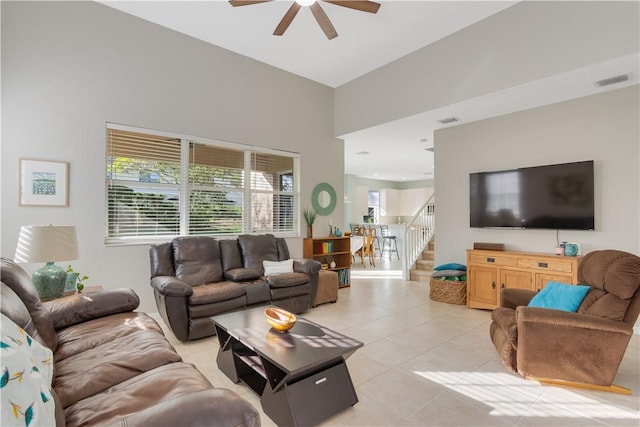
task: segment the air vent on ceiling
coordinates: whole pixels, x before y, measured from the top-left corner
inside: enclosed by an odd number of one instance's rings
[[[596,85],[600,87],[607,86],[613,84],[624,82],[629,80],[629,74],[623,74],[621,75],[620,75],[601,80],[595,82]]]
[[[443,119],[437,121],[442,124],[447,124],[458,121],[459,120],[455,117],[451,117]]]

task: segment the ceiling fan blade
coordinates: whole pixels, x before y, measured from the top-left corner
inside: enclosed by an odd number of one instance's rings
[[[376,14],[380,7],[380,3],[375,2],[371,1],[360,1],[354,0],[348,1],[344,1],[324,0],[325,2],[345,7],[365,12],[372,13]]]
[[[285,14],[272,35],[276,35],[280,36],[283,35],[297,14],[301,6],[295,1]]]
[[[230,0],[229,2],[232,6],[236,7],[239,6],[243,6],[257,4],[261,3],[270,2],[274,0]]]
[[[317,2],[314,2],[310,7],[314,17],[329,40],[330,40],[338,36],[337,32],[326,14]]]

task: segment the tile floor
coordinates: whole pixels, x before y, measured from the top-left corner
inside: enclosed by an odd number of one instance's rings
[[[376,260],[377,268],[354,269],[351,288],[340,289],[338,303],[322,305],[305,313],[305,317],[360,340],[366,345],[354,353],[347,362],[360,402],[322,423],[327,426],[640,426],[640,335],[634,335],[618,373],[616,384],[633,389],[633,396],[545,386],[505,372],[489,338],[490,312],[432,301],[428,298],[428,283],[403,281],[397,272],[397,263]],[[185,361],[194,363],[215,386],[232,389],[250,401],[260,411],[263,426],[275,425],[262,411],[258,398],[247,386],[232,383],[217,369],[215,361],[218,345],[215,337],[181,344],[167,331],[169,338]]]

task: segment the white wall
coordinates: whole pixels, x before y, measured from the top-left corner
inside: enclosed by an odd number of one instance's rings
[[[310,193],[318,182],[328,182],[342,196],[344,183],[343,142],[333,137],[333,89],[324,86],[128,15],[94,2],[2,2],[2,143],[1,248],[3,256],[13,258],[20,226],[30,224],[77,225],[81,258],[73,262],[75,269],[91,276],[88,284],[102,284],[106,287],[131,287],[141,296],[141,310],[156,311],[149,282],[148,245],[104,247],[105,201],[105,122],[109,122],[292,151],[301,153],[301,172],[302,206],[310,205]],[[18,164],[20,157],[70,162],[70,204],[67,208],[18,207]],[[289,239],[292,256],[301,256],[301,238]],[[314,227],[328,228],[328,217],[320,217]],[[340,202],[332,216],[343,218],[343,206]],[[27,265],[29,272],[39,265]]]
[[[639,86],[635,86],[437,131],[435,137],[436,238],[437,242],[436,263],[453,262],[467,263],[465,249],[472,248],[474,242],[497,242],[506,244],[507,249],[551,253],[556,243],[556,232],[552,230],[521,230],[477,229],[469,227],[469,173],[594,159],[595,189],[595,231],[560,231],[560,241],[581,241],[583,252],[601,249],[618,249],[640,254],[640,207],[638,195],[640,187],[640,127]]]
[[[341,86],[336,89],[335,134],[342,135],[414,115],[476,97],[525,84],[532,81],[592,64],[638,52],[640,3],[627,1],[521,1],[513,6]]]

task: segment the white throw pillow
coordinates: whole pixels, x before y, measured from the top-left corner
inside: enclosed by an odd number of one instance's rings
[[[0,346],[1,362],[0,380],[1,400],[0,406],[2,426],[55,426],[55,403],[51,391],[53,372],[53,352],[36,341],[10,319],[2,313],[1,322],[1,342]]]
[[[267,276],[280,274],[293,272],[293,259],[277,262],[275,261],[270,261],[264,260],[263,263],[264,271],[265,269],[264,275]]]

